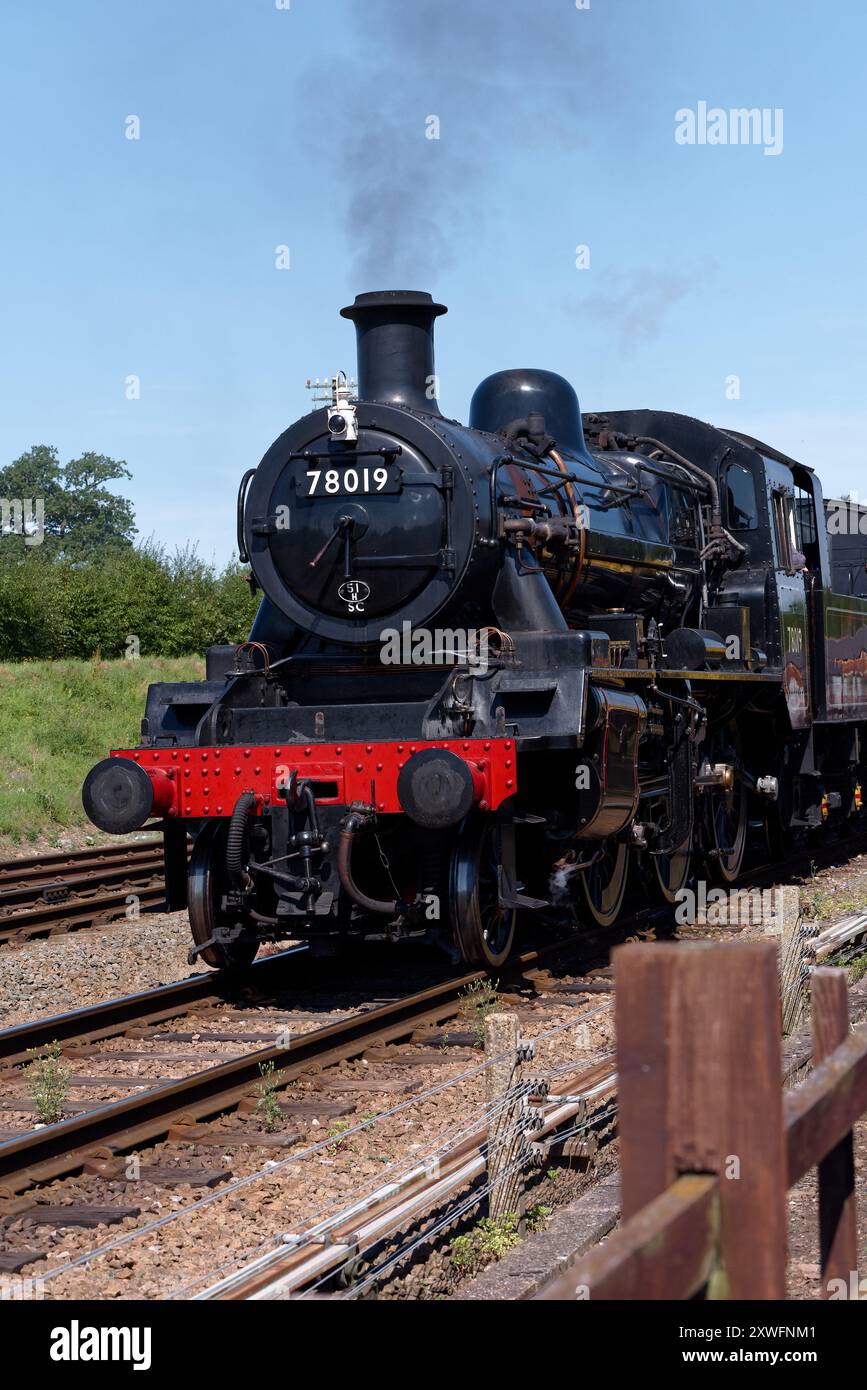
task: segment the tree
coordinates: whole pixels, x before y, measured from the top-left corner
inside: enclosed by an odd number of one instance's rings
[[[90,451],[62,466],[56,447],[38,444],[0,471],[0,500],[6,504],[0,518],[3,548],[14,547],[18,556],[39,550],[77,560],[97,557],[105,552],[130,547],[136,531],[131,502],[110,491],[106,484],[131,475],[125,463]],[[27,527],[28,517],[38,517],[40,502],[42,510],[43,541],[41,545],[34,545],[33,522]],[[23,503],[24,527],[31,535],[23,534],[19,520],[22,508],[13,509],[15,502]]]

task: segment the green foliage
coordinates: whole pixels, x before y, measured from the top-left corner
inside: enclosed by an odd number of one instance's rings
[[[826,922],[863,912],[867,903],[863,882],[856,880],[851,888],[829,881],[823,886],[813,873],[810,885],[802,887],[800,891],[800,903],[801,911],[808,920],[816,922]]]
[[[476,1251],[471,1235],[464,1235],[453,1238],[449,1251],[452,1264],[456,1271],[462,1276],[471,1274],[478,1268]]]
[[[131,503],[111,491],[105,484],[132,476],[125,463],[90,451],[62,466],[56,448],[38,444],[0,471],[0,498],[25,500],[32,503],[41,498],[44,509],[44,538],[41,545],[28,545],[23,536],[6,534],[2,537],[5,549],[28,562],[38,552],[79,560],[101,555],[108,549],[129,549],[136,530]]]
[[[61,1062],[61,1043],[57,1039],[42,1049],[28,1049],[28,1054],[34,1058],[26,1072],[32,1098],[41,1122],[45,1124],[53,1124],[60,1121],[70,1085],[72,1071]]]
[[[498,1260],[521,1241],[518,1232],[519,1217],[516,1213],[510,1213],[500,1218],[482,1218],[470,1233],[452,1239],[449,1251],[451,1262],[457,1273],[462,1276],[473,1275],[486,1265]]]
[[[460,1015],[466,1023],[469,1031],[473,1033],[476,1042],[480,1045],[484,1043],[485,1033],[485,1019],[489,1014],[497,1009],[499,1001],[497,992],[498,982],[483,978],[469,983],[460,993]]]
[[[537,1203],[526,1211],[525,1219],[527,1231],[532,1234],[543,1229],[554,1209],[550,1206],[542,1203]]]
[[[848,984],[857,984],[867,973],[867,951],[862,940],[856,943],[848,943],[843,945],[824,959],[822,963],[824,966],[847,970]],[[863,903],[857,911],[864,911]]]
[[[42,547],[33,548],[23,560],[6,546],[13,536],[0,540],[0,660],[90,658],[95,654],[110,658],[125,656],[134,637],[140,656],[178,656],[202,652],[213,643],[245,641],[258,606],[239,564],[231,564],[218,573],[189,548],[170,557],[153,544],[122,550],[110,547],[97,559],[85,563],[52,555]]]
[[[336,1119],[326,1132],[326,1137],[334,1141],[330,1146],[334,1152],[338,1152],[347,1142],[346,1132],[350,1127],[350,1122],[346,1119]]]
[[[169,556],[153,541],[133,547],[136,528],[131,503],[111,490],[111,484],[131,475],[125,463],[90,451],[62,465],[56,447],[38,444],[0,471],[0,660],[123,657],[131,647],[144,656],[179,656],[202,651],[213,643],[242,641],[247,637],[257,605],[240,564],[234,563],[217,572],[189,547]],[[42,536],[38,534],[37,502],[43,507]]]
[[[867,973],[867,952],[856,956],[851,962],[849,968],[849,982],[853,984],[859,982]]]
[[[188,547],[170,556],[152,541],[134,547],[135,526],[131,504],[111,491],[111,484],[130,475],[124,463],[89,451],[63,465],[55,448],[39,444],[0,471],[0,662],[20,664],[0,666],[0,726],[3,730],[3,757],[0,761],[0,836],[16,843],[86,822],[80,802],[80,787],[88,769],[111,749],[137,743],[148,685],[156,681],[202,679],[205,667],[199,657],[210,644],[245,641],[258,605],[240,565],[233,563],[218,571]],[[27,525],[39,498],[44,505],[44,537],[38,545]],[[20,534],[22,512],[26,534]]]
[[[56,838],[64,828],[87,824],[79,791],[89,769],[112,749],[137,745],[148,685],[154,682],[202,679],[205,665],[198,657],[184,659],[30,662],[0,665],[0,728],[2,732],[2,757],[0,761],[0,835],[13,841],[34,840],[41,834]]]
[[[283,1114],[277,1092],[282,1082],[283,1076],[282,1072],[275,1072],[274,1061],[259,1064],[260,1080],[253,1088],[257,1097],[256,1112],[264,1124],[267,1131],[273,1132],[283,1120]]]

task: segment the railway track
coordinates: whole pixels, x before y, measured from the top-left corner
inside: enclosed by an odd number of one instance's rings
[[[131,898],[135,899],[135,912],[160,910],[165,904],[161,842],[153,839],[126,845],[53,853],[0,863],[0,943],[50,936],[106,923],[129,915]]]
[[[64,1224],[95,1224],[97,1217],[123,1219],[131,1211],[96,1196],[84,1209],[59,1202],[44,1213],[43,1185],[73,1175],[114,1184],[123,1179],[125,1154],[159,1145],[158,1164],[148,1162],[140,1177],[157,1183],[202,1185],[231,1179],[232,1171],[201,1167],[200,1155],[228,1150],[273,1155],[308,1140],[311,1125],[343,1120],[372,1099],[413,1092],[413,1068],[435,1066],[440,1076],[480,1061],[474,1037],[451,1026],[465,1008],[467,991],[486,978],[481,971],[453,973],[404,998],[358,1001],[325,1027],[278,1003],[291,952],[257,962],[250,973],[247,998],[239,1002],[218,975],[203,976],[158,990],[0,1033],[0,1126],[27,1116],[29,1099],[21,1063],[30,1048],[56,1038],[63,1042],[64,1063],[75,1068],[69,1103],[72,1114],[56,1123],[0,1135],[0,1268],[11,1268],[17,1253],[2,1236],[8,1222],[22,1216]],[[598,941],[528,951],[502,972],[510,990],[519,989],[528,998],[570,1003],[549,993],[553,970],[603,947]],[[272,1064],[279,1075],[279,1131],[262,1130],[258,1117],[257,1085]],[[160,1049],[147,1055],[167,1071],[184,1060],[195,1068],[186,1076],[154,1078],[117,1069],[140,1060],[139,1049],[148,1045]],[[215,1042],[234,1048],[231,1057],[206,1059],[200,1051]],[[124,1087],[128,1093],[116,1099],[87,1100],[104,1083],[105,1091]],[[345,1078],[343,1063],[363,1062],[363,1075]],[[298,1100],[291,1084],[303,1080],[316,1088]]]
[[[0,861],[0,889],[49,880],[67,871],[71,873],[105,869],[116,863],[130,861],[133,857],[151,855],[161,851],[161,841],[155,837],[130,843],[111,844],[100,847],[93,846],[71,851],[50,851],[36,856]]]
[[[201,1156],[217,1150],[272,1154],[305,1142],[305,1125],[352,1115],[373,1094],[408,1093],[413,1065],[464,1066],[475,1056],[470,1038],[444,1026],[461,1013],[465,991],[485,978],[481,971],[446,974],[408,997],[401,997],[405,971],[385,985],[397,997],[348,1000],[343,1015],[322,1025],[314,1009],[297,1009],[304,946],[256,962],[242,983],[212,972],[154,990],[0,1032],[0,1270],[24,1267],[2,1236],[6,1220],[34,1210],[42,1221],[44,1184],[78,1174],[116,1184],[125,1167],[120,1156],[156,1146],[160,1163],[146,1167],[153,1183],[215,1184],[232,1178],[231,1171],[201,1168]],[[588,972],[614,942],[633,932],[664,935],[673,914],[644,911],[608,930],[588,933],[517,956],[502,976],[527,997],[578,1001],[610,988],[600,967]],[[22,1069],[30,1051],[60,1041],[65,1063],[74,1069],[66,1118],[36,1129],[24,1127],[33,1111]],[[312,1083],[317,1093],[293,1104],[287,1087],[360,1059],[374,1067],[364,1084]],[[279,1073],[279,1114],[289,1127],[272,1134],[256,1127],[257,1087],[269,1066]],[[296,1286],[295,1261],[268,1272],[254,1290],[230,1283],[213,1297],[272,1297],[274,1287]],[[49,1214],[54,1221],[89,1224],[89,1213],[120,1220],[133,1209],[94,1201],[77,1211],[61,1201]],[[575,1075],[565,1100],[559,1090],[548,1099],[562,1124],[584,1100],[587,1078]],[[746,878],[755,883],[784,876],[790,865],[759,866]],[[573,969],[580,960],[580,980],[555,981],[549,970]],[[479,1162],[479,1135],[461,1158],[474,1172]],[[831,859],[862,848],[855,840],[825,849]],[[468,1176],[459,1165],[443,1176],[459,1184]],[[614,1078],[604,1072],[592,1084],[611,1090]],[[183,1066],[187,1075],[150,1075],[153,1066],[165,1072]],[[281,985],[287,985],[296,1004],[280,1002]],[[231,1047],[231,1055],[208,1055],[206,1048]]]
[[[195,1070],[185,1077],[159,1079],[117,1071],[101,1077],[74,1072],[72,1091],[91,1088],[98,1078],[106,1090],[134,1087],[140,1094],[96,1105],[74,1095],[68,1102],[68,1118],[6,1138],[0,1145],[0,1189],[8,1194],[77,1170],[93,1149],[109,1143],[125,1149],[159,1140],[181,1118],[192,1123],[232,1109],[248,1098],[263,1069],[273,1062],[284,1086],[311,1071],[336,1065],[454,1019],[461,1011],[467,989],[486,979],[484,971],[454,972],[421,990],[380,1003],[359,1004],[337,1021],[299,1035],[298,1028],[311,1017],[296,1010],[269,1006],[285,980],[286,963],[306,953],[302,946],[255,963],[247,978],[248,993],[241,1009],[221,974],[210,974],[0,1032],[0,1113],[30,1114],[21,1067],[49,1042],[61,1041],[63,1058],[78,1063],[141,1061],[145,1056],[167,1064],[194,1059],[191,1044],[249,1045],[253,1049]],[[577,944],[533,949],[510,962],[503,978],[531,983],[547,963],[588,949]],[[456,1033],[444,1050],[467,1051],[466,1033]],[[159,1042],[160,1051],[143,1054],[135,1044]],[[195,1014],[195,1024],[181,1030],[168,1026]],[[102,1050],[102,1043],[119,1040],[133,1046]],[[171,1045],[183,1045],[176,1055],[164,1051]],[[260,1037],[248,1030],[258,1024]]]
[[[382,1025],[391,1041],[403,1031],[453,1018],[461,991],[485,976],[478,970],[451,977],[442,984],[385,1005],[359,1029],[354,1015],[283,1047],[273,1044],[241,1053],[188,1076],[165,1078],[160,1085],[146,1084],[155,1078],[119,1074],[116,1089],[136,1089],[137,1094],[99,1104],[73,1097],[68,1108],[77,1112],[57,1124],[19,1134],[0,1124],[0,1188],[8,1195],[50,1178],[74,1171],[87,1151],[99,1145],[154,1142],[166,1133],[182,1111],[196,1121],[247,1098],[262,1069],[272,1064],[293,1081],[311,1064],[333,1065],[367,1044],[369,1029]],[[18,1114],[6,1102],[24,1097],[2,1093],[3,1084],[20,1079],[20,1067],[30,1054],[56,1041],[62,1044],[67,1059],[99,1061],[98,1044],[133,1030],[148,1030],[197,1011],[211,1014],[225,1008],[234,982],[211,972],[167,986],[0,1032],[0,1113]],[[590,959],[594,952],[636,931],[671,927],[671,912],[643,910],[610,930],[585,933],[565,948],[561,943],[524,954],[508,964],[510,976],[551,955],[580,952]],[[255,963],[245,980],[249,999],[263,999],[274,989],[287,960],[305,949],[301,947]],[[18,888],[23,872],[36,887],[51,880],[52,859],[69,865],[70,856],[46,856],[19,869]],[[793,868],[789,865],[758,866],[743,881],[768,882]],[[292,1010],[272,1015],[274,1038],[293,1026]],[[223,1039],[228,1043],[255,1044],[256,1037],[229,1030]],[[99,1078],[110,1091],[113,1078],[96,1074],[81,1083],[95,1088]],[[106,859],[115,871],[122,857],[113,846]],[[827,846],[824,857],[840,856],[840,845]],[[844,847],[851,853],[860,846],[854,839]],[[89,851],[74,856],[79,865],[88,858]],[[110,1060],[123,1063],[125,1054],[120,1050]],[[255,1008],[248,1003],[249,1015],[256,1022]],[[173,1040],[168,1031],[163,1040],[168,1046]],[[11,877],[8,864],[0,872]],[[90,862],[87,871],[100,871]],[[169,1054],[156,1054],[170,1063]]]

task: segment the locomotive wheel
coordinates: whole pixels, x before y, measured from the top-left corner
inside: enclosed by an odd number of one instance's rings
[[[464,961],[491,969],[500,967],[509,956],[514,940],[517,910],[501,908],[499,901],[500,837],[496,823],[489,819],[477,819],[466,823],[452,852],[449,877],[449,898],[451,917],[457,946]]]
[[[692,842],[691,837],[670,855],[654,855],[653,860],[656,887],[664,902],[670,905],[676,903],[678,894],[688,882],[692,866]]]
[[[677,900],[677,895],[688,882],[692,866],[693,852],[693,838],[691,833],[671,854],[650,854],[654,875],[653,881],[658,894],[666,904],[673,905]],[[667,798],[660,802],[652,802],[649,811],[650,819],[656,820],[667,812],[668,803]]]
[[[221,910],[222,897],[229,887],[229,878],[226,866],[226,843],[228,822],[220,820],[208,821],[196,838],[191,856],[188,879],[189,919],[194,942],[199,945],[208,940],[218,927],[232,925],[234,920]],[[225,944],[208,946],[201,954],[201,958],[211,967],[237,970],[249,967],[258,949],[256,943],[239,941]]]
[[[784,823],[781,809],[777,801],[762,807],[762,825],[766,851],[772,863],[782,861],[791,853],[794,842],[794,832]]]
[[[749,793],[745,783],[735,775],[734,784],[730,789],[710,788],[706,794],[706,805],[708,864],[712,877],[724,883],[732,883],[740,874],[746,846],[749,821]],[[737,755],[734,747],[722,743],[711,761],[737,762]]]
[[[611,926],[620,913],[627,885],[629,862],[629,852],[627,844],[609,838],[600,847],[601,857],[582,874],[582,891],[585,905],[594,921],[601,927]]]

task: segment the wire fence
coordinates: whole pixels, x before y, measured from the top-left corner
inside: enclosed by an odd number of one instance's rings
[[[468,1137],[483,1128],[487,1131],[506,1109],[517,1109],[517,1117],[507,1128],[498,1130],[495,1149],[485,1156],[490,1160],[497,1158],[499,1148],[511,1147],[516,1141],[527,1137],[528,1116],[522,1107],[538,1089],[540,1081],[547,1082],[549,1090],[559,1076],[575,1072],[578,1061],[574,1058],[536,1071],[534,1078],[520,1084],[495,1103],[478,1106],[460,1126],[437,1140],[424,1156],[415,1153],[402,1161],[389,1174],[391,1182],[376,1193],[380,1198],[399,1189],[401,1176],[429,1168],[432,1174],[449,1159]],[[296,1251],[328,1240],[338,1225],[344,1225],[354,1213],[351,1203],[342,1205],[332,1218],[314,1219],[288,1238]],[[477,1206],[492,1189],[490,1181],[479,1191],[475,1192],[455,1209],[449,1210],[430,1232],[416,1238],[393,1257],[394,1263],[401,1262],[421,1244],[439,1234],[442,1228],[459,1219],[463,1211]],[[243,1257],[234,1255],[211,1270],[210,1276],[200,1276],[173,1293],[171,1297],[185,1297],[208,1283],[215,1285],[233,1268],[242,1263]],[[343,1263],[322,1277],[311,1291],[348,1269],[379,1243],[383,1237],[378,1235],[370,1247],[354,1248]],[[490,1058],[434,1090],[439,1091],[484,1071],[507,1054],[501,1054]],[[572,1018],[549,1029],[532,1040],[536,1045],[576,1027],[576,1020]],[[275,1249],[288,1240],[285,1234],[260,1243],[248,1256],[250,1262],[269,1248]],[[496,1183],[502,1183],[506,1177],[528,1164],[528,1153],[525,1147],[513,1164],[497,1175]],[[565,1139],[585,1132],[595,1121],[591,1121],[558,1133],[558,1139]],[[605,1003],[581,1015],[580,1024],[608,1011],[609,1004]],[[610,1061],[610,1054],[605,1054],[598,1062]]]

